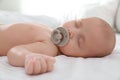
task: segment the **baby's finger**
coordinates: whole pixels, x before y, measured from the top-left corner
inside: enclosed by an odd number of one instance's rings
[[[40,60],[41,58],[41,73],[43,73],[47,72],[47,65],[45,57],[41,56]]]
[[[25,72],[28,74],[32,74],[33,72],[33,59],[31,59],[31,60],[26,62],[25,65]]]
[[[39,74],[41,71],[41,60],[40,62],[39,58],[35,58],[34,56],[34,63],[33,74]]]

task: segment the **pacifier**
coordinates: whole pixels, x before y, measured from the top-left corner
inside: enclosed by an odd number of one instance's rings
[[[52,33],[51,38],[52,42],[58,46],[64,46],[68,43],[69,39],[69,35],[68,31],[64,28],[63,27],[59,27],[55,29]]]

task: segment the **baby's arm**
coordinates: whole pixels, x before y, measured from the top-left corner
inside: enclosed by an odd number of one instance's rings
[[[42,54],[37,54],[30,51],[29,51],[22,46],[19,46],[15,47],[9,50],[8,55],[7,53],[9,63],[14,66],[21,66],[25,67],[25,70],[27,74],[37,74],[47,72],[52,70],[53,69],[53,65],[55,61],[54,57],[52,57]]]
[[[42,42],[40,41],[44,40],[44,38],[47,38],[46,35],[50,35],[50,30],[51,29],[47,28],[47,26],[39,24],[23,23],[15,23],[17,24],[4,25],[0,25],[0,55],[6,55],[6,52],[11,48],[18,45],[31,43],[36,42]],[[44,33],[44,37],[43,35]]]

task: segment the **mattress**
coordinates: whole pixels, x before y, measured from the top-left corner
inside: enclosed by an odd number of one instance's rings
[[[51,72],[46,73],[37,75],[27,75],[23,67],[15,67],[8,64],[8,61],[6,56],[0,57],[0,80],[120,80],[120,34],[116,34],[116,44],[115,48],[111,54],[107,56],[100,58],[85,58],[77,57],[79,58],[72,57],[68,57],[64,55],[60,55],[55,57],[56,58],[56,62],[54,66],[54,70]]]

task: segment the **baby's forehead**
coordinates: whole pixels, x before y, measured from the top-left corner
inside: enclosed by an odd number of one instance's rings
[[[94,23],[99,24],[109,24],[107,22],[100,18],[95,17],[91,17],[89,18],[85,18],[77,20],[79,21],[86,22],[90,22],[92,24],[96,24]]]

